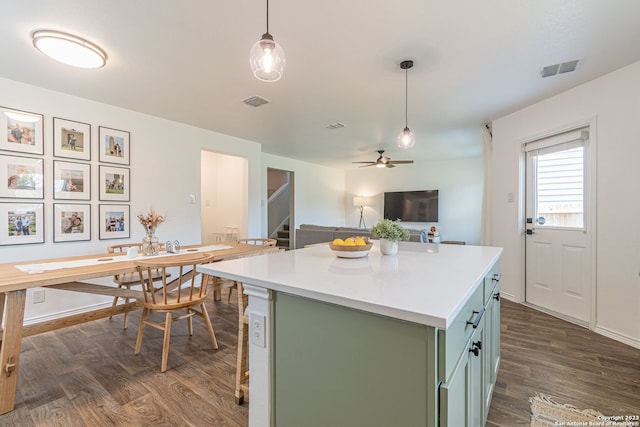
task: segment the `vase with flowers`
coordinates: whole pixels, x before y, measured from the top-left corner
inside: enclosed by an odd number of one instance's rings
[[[142,226],[144,227],[146,235],[143,239],[142,246],[142,254],[148,256],[157,255],[159,250],[159,242],[157,237],[155,234],[157,226],[165,220],[164,216],[157,214],[152,208],[151,211],[145,214],[139,214],[137,217]]]
[[[392,255],[397,253],[398,249],[398,242],[402,240],[408,240],[410,236],[408,230],[403,227],[400,223],[400,221],[392,221],[388,219],[383,219],[374,226],[372,230],[372,235],[380,239],[380,244],[381,252],[385,255]]]

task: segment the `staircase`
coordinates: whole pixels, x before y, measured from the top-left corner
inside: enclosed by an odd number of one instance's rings
[[[290,235],[289,224],[283,224],[282,229],[277,231],[277,242],[276,246],[287,250],[290,249]]]

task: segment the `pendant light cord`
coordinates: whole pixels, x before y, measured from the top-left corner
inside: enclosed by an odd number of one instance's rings
[[[266,0],[266,21],[267,35],[269,32],[269,2],[270,1]]]
[[[405,128],[407,127],[408,121],[408,68],[405,68]]]

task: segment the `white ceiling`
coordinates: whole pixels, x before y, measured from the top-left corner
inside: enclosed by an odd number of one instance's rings
[[[639,60],[640,60],[640,1],[634,0],[338,0],[270,0],[270,32],[286,51],[287,65],[283,79],[273,84],[254,79],[248,65],[248,51],[266,30],[265,0],[76,0],[0,0],[0,76],[262,143],[264,152],[337,167],[353,168],[352,161],[376,160],[378,148],[394,159],[441,159],[480,155],[482,124]],[[101,46],[109,55],[107,66],[96,70],[75,69],[52,61],[31,47],[30,33],[38,29],[54,29],[84,37]],[[395,147],[395,138],[405,125],[405,72],[398,67],[402,59],[413,59],[416,65],[409,71],[408,125],[416,135],[416,148],[404,151]],[[543,79],[539,75],[543,66],[581,58],[576,72]],[[256,94],[272,102],[256,109],[240,101]],[[339,121],[348,126],[330,131],[324,126]]]

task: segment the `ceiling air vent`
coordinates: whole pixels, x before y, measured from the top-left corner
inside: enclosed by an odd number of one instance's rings
[[[541,70],[541,76],[543,78],[571,72],[575,71],[579,63],[579,60],[568,61],[563,63],[546,66]]]
[[[336,123],[331,123],[325,126],[326,129],[333,130],[343,128],[346,126],[344,123],[338,122],[334,122]]]
[[[242,100],[242,102],[248,105],[255,107],[259,107],[266,104],[270,102],[270,101],[261,97],[257,96],[252,96]]]

